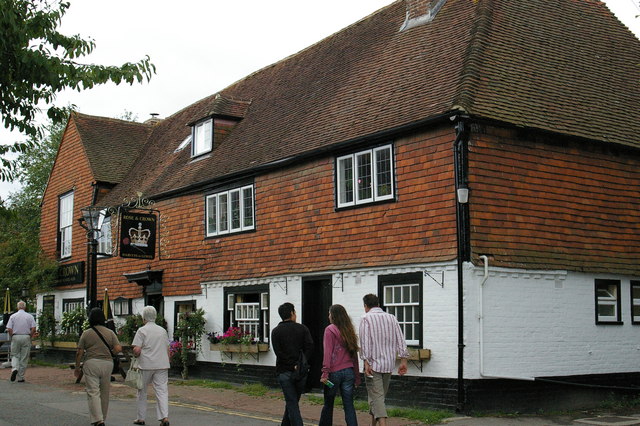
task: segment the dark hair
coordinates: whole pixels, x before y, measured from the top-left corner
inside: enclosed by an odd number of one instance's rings
[[[97,325],[101,325],[104,326],[105,324],[105,317],[102,309],[100,308],[94,308],[89,312],[88,319],[89,325],[92,327]]]
[[[377,295],[373,294],[368,294],[363,297],[363,299],[364,305],[369,308],[379,307],[379,299]]]
[[[293,304],[289,302],[286,302],[279,306],[278,311],[278,312],[280,316],[283,321],[286,320],[290,319],[292,313],[296,311]]]
[[[342,305],[338,304],[334,304],[328,309],[331,316],[331,321],[339,330],[347,350],[352,357],[357,357],[358,345],[355,330],[351,319]]]

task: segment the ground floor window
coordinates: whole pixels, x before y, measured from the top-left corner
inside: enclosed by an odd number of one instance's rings
[[[230,327],[239,327],[246,333],[250,333],[261,342],[268,342],[269,336],[269,307],[268,286],[253,286],[251,287],[237,287],[225,289],[225,331]]]
[[[595,279],[595,300],[596,324],[621,323],[621,317],[620,313],[621,309],[620,300],[620,280]]]
[[[406,274],[385,275],[379,277],[379,290],[381,307],[387,312],[395,315],[404,334],[407,345],[418,346],[421,344],[422,336],[422,304],[421,300],[422,288],[422,273],[408,273]]]
[[[84,298],[76,298],[72,299],[63,299],[62,310],[63,313],[73,311],[79,308],[84,308]]]
[[[632,324],[640,324],[640,281],[631,281],[631,306]]]

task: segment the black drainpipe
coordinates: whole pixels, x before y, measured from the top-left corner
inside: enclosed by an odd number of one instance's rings
[[[469,125],[467,116],[455,116],[451,119],[455,121],[456,138],[453,145],[454,159],[456,214],[457,260],[458,304],[458,367],[457,390],[457,412],[464,412],[465,403],[464,374],[464,302],[463,262],[470,260],[469,227],[469,215],[468,202],[462,204],[458,200],[458,188],[468,188],[468,162],[467,151],[469,135]]]

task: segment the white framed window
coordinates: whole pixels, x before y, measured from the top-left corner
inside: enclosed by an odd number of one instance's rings
[[[131,314],[131,300],[123,297],[119,297],[112,302],[113,306],[113,314],[116,316],[126,316]]]
[[[107,216],[104,220],[99,234],[98,241],[98,254],[102,256],[112,254],[112,239],[111,220],[111,216]]]
[[[382,307],[389,313],[395,315],[403,332],[407,345],[414,346],[420,346],[422,338],[422,310],[421,303],[422,273],[407,273],[403,274],[386,275],[379,277],[380,301]]]
[[[620,314],[620,280],[595,279],[596,322],[597,324],[610,323],[620,323],[621,319]]]
[[[246,287],[236,287],[225,290],[226,304],[225,330],[229,327],[240,327],[245,333],[250,333],[261,342],[269,342],[269,299],[267,286],[248,286]]]
[[[192,154],[192,158],[206,153],[211,151],[212,147],[213,135],[213,119],[209,119],[198,123],[194,127],[193,133]]]
[[[66,258],[71,256],[72,252],[72,232],[73,216],[74,194],[75,193],[71,192],[59,197],[59,240],[60,258]]]
[[[74,311],[78,309],[84,309],[85,305],[84,298],[76,298],[72,299],[63,299],[62,308],[62,312],[69,312]]]
[[[250,333],[254,336],[259,336],[260,320],[260,315],[261,311],[259,303],[255,302],[251,303],[235,303],[235,319],[238,327],[242,329],[246,333]]]
[[[206,236],[214,236],[245,231],[254,229],[254,206],[253,185],[248,185],[243,187],[217,193],[206,197]]]
[[[337,198],[337,208],[386,200],[394,198],[393,154],[392,145],[383,146],[339,157],[336,160]]]
[[[640,281],[633,281],[633,279],[630,283],[630,287],[631,297],[630,296],[631,304],[631,308],[632,324],[640,324]]]

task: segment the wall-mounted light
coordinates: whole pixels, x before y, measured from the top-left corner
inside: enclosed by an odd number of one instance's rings
[[[457,189],[457,198],[459,203],[461,204],[465,204],[468,202],[469,190],[467,187],[461,187]]]

